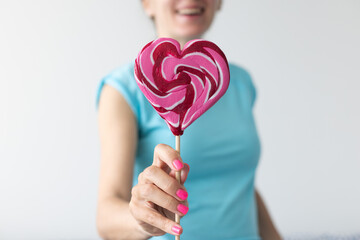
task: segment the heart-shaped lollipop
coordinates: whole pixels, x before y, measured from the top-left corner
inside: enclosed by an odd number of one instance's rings
[[[228,87],[230,77],[228,63],[225,55],[218,46],[209,41],[203,40],[194,40],[187,42],[182,51],[179,43],[175,40],[170,38],[160,38],[147,44],[138,55],[135,61],[135,77],[138,85],[145,96],[158,113],[166,122],[174,135],[182,135],[185,128],[186,128],[219,100],[224,94]]]

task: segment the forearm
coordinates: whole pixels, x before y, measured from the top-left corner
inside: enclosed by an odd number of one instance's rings
[[[259,232],[262,239],[263,240],[282,240],[282,238],[276,229],[272,221],[269,213],[262,198],[256,189],[256,200],[257,202],[258,216]]]
[[[98,232],[103,239],[112,240],[120,240],[124,239],[129,240],[142,240],[149,239],[145,235],[140,229],[136,221],[131,214],[129,210],[129,203],[121,199],[113,197],[109,199],[103,200],[98,204],[97,223]]]

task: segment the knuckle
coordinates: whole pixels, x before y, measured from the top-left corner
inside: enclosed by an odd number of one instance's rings
[[[172,212],[175,208],[176,210],[176,204],[175,200],[174,200],[170,197],[165,198],[163,200],[163,204],[165,208],[171,210]]]
[[[135,185],[131,190],[131,195],[133,196],[137,196],[137,195],[138,191],[137,193],[138,185]]]
[[[154,149],[154,151],[158,153],[158,152],[162,152],[167,154],[169,156],[180,159],[180,154],[174,149],[170,146],[162,143],[161,143],[157,145],[156,145]]]
[[[149,211],[144,212],[143,219],[144,221],[153,226],[155,226],[156,222],[156,216],[154,212],[149,210]]]
[[[179,186],[178,187],[178,183],[175,179],[171,179],[171,180],[165,182],[164,185],[164,190],[168,193],[173,194]]]
[[[134,215],[134,203],[135,202],[131,201],[129,203],[129,209],[131,214]]]
[[[162,148],[163,150],[166,145],[161,143],[157,145],[156,145],[154,149],[155,152],[157,152],[161,151]]]
[[[138,183],[142,183],[145,182],[145,176],[144,178],[145,173],[143,172],[141,172],[138,176]]]
[[[143,176],[149,178],[156,174],[156,170],[157,170],[155,166],[150,166],[146,168],[143,172],[145,176]]]
[[[171,181],[168,181],[164,182],[164,188],[165,192],[169,193],[173,193],[172,192],[171,190],[175,187],[173,187],[173,182]]]
[[[153,194],[154,190],[154,186],[151,184],[145,184],[142,186],[141,193],[142,191],[142,195],[144,198],[148,198]]]
[[[138,220],[139,216],[137,209],[138,209],[135,203],[131,201],[129,203],[129,210],[132,215],[136,220],[137,218]]]

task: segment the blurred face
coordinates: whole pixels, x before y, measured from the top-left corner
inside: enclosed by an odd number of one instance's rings
[[[188,41],[195,38],[200,38],[210,26],[214,18],[216,11],[220,9],[221,0],[143,0],[143,6],[146,12],[154,21],[158,36],[159,37],[170,37],[176,39],[183,45]]]

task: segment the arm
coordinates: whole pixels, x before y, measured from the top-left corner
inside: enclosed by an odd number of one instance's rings
[[[145,169],[138,177],[138,184],[132,188],[133,170],[137,144],[137,123],[134,115],[126,101],[118,91],[106,84],[102,90],[99,106],[99,126],[101,145],[101,163],[97,217],[97,226],[99,234],[103,239],[118,240],[124,239],[129,240],[143,240],[155,236],[163,235],[167,232],[174,235],[179,235],[183,232],[181,226],[173,221],[175,213],[182,217],[186,214],[187,198],[186,188],[175,179],[175,172],[182,169],[181,182],[185,183],[189,170],[189,166],[183,163],[178,152],[166,145],[160,144],[155,146],[153,164]],[[179,204],[183,205],[179,211]],[[175,167],[174,162],[178,163]]]
[[[276,229],[276,228],[273,223],[261,196],[260,195],[257,190],[255,190],[257,206],[258,210],[258,219],[259,229],[260,235],[263,240],[282,240],[282,238]]]
[[[148,239],[140,230],[136,221],[131,214],[129,210],[129,203],[131,196],[132,177],[137,140],[137,127],[135,117],[125,100],[115,89],[105,84],[102,90],[99,106],[99,131],[101,146],[101,159],[98,200],[97,219],[97,228],[100,235],[103,239]]]

